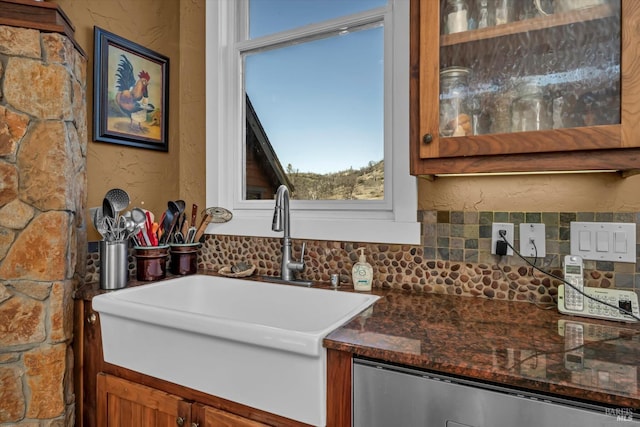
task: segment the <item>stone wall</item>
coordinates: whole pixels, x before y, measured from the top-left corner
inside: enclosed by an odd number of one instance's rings
[[[65,35],[0,25],[0,425],[69,426],[74,424],[73,363],[71,347],[73,324],[72,292],[84,276],[86,252],[86,228],[83,216],[86,197],[86,60]]]

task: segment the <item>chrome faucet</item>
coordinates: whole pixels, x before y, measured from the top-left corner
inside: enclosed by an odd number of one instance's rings
[[[276,202],[275,206],[272,226],[272,230],[278,232],[284,231],[282,249],[281,274],[280,280],[288,282],[295,282],[294,271],[302,271],[305,267],[303,258],[306,244],[303,243],[301,254],[300,261],[293,261],[291,251],[292,244],[290,234],[289,189],[284,185],[280,185],[276,193]]]

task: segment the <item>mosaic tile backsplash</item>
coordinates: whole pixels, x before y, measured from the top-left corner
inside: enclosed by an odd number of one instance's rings
[[[403,289],[418,292],[428,292],[524,301],[553,302],[559,281],[535,270],[517,256],[499,257],[490,253],[492,222],[512,222],[515,227],[515,248],[519,247],[519,223],[544,223],[546,235],[546,256],[542,259],[526,258],[542,269],[558,276],[562,276],[561,259],[570,252],[570,225],[572,221],[622,222],[639,224],[640,213],[528,212],[419,211],[417,216],[422,225],[422,246],[354,242],[306,241],[305,270],[300,275],[301,279],[329,283],[331,273],[338,273],[342,284],[351,286],[351,267],[358,259],[358,248],[363,247],[367,260],[374,268],[374,287]],[[216,235],[207,235],[198,258],[198,268],[215,271],[243,260],[256,265],[256,275],[279,276],[281,239],[274,238]],[[585,286],[640,289],[640,274],[637,263],[626,263],[585,261]],[[99,281],[99,254],[89,250],[86,282]],[[299,257],[303,240],[293,238],[293,256]],[[135,278],[135,260],[130,256],[130,275]]]

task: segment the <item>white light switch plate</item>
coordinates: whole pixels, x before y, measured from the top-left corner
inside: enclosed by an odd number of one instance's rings
[[[578,255],[587,260],[625,262],[636,263],[636,223],[588,222],[571,222],[570,226],[571,252],[572,255]]]
[[[526,257],[533,257],[544,258],[546,255],[545,232],[545,223],[522,223],[519,225],[520,247],[520,254]]]

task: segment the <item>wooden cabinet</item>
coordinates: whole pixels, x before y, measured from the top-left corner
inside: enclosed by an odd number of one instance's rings
[[[97,392],[98,396],[97,415],[97,427],[242,427],[265,427],[269,425],[234,414],[218,408],[195,402],[148,386],[107,374],[100,373],[97,378]]]
[[[587,8],[559,12],[545,16],[535,16],[503,24],[449,34],[441,34],[442,8],[445,1],[411,0],[411,78],[410,82],[411,174],[418,175],[461,173],[602,170],[634,170],[640,166],[640,2],[632,0],[612,0]],[[440,76],[441,69],[454,66],[469,69],[472,76],[465,104],[468,116],[473,116],[473,131],[445,134],[446,123],[439,123],[442,111]],[[548,122],[535,130],[515,128],[514,109],[524,81],[533,81],[543,89]],[[534,2],[519,1],[511,3],[523,5]],[[473,9],[477,1],[469,1]]]
[[[251,420],[225,411],[201,404],[193,404],[192,413],[194,422],[193,427],[265,427],[267,424]]]
[[[98,396],[97,413],[97,426],[102,427],[174,427],[191,426],[191,404],[180,397],[169,394],[159,390],[106,374],[99,374],[97,378],[97,392]]]
[[[97,374],[103,369],[103,359],[101,339],[100,321],[99,316],[92,308],[91,301],[75,300],[74,305],[74,385],[76,397],[76,425],[83,427],[96,427],[96,382]]]

